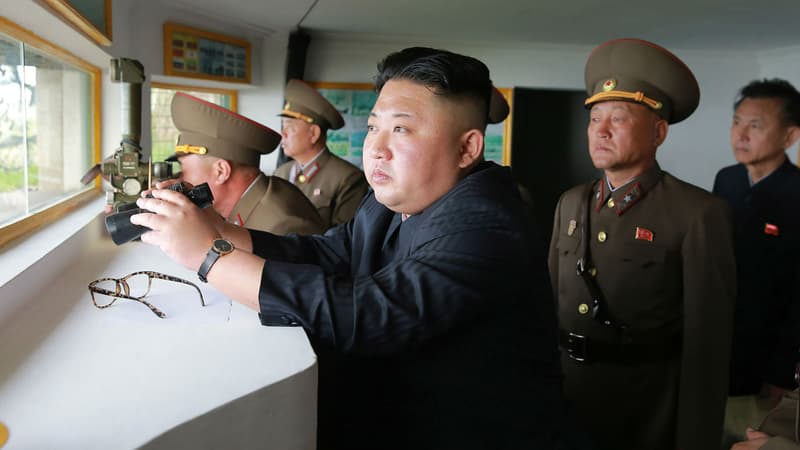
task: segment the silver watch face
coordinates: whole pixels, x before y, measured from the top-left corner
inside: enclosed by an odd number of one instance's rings
[[[234,248],[231,242],[227,240],[223,239],[216,239],[213,244],[214,250],[221,254],[226,254],[232,252]]]

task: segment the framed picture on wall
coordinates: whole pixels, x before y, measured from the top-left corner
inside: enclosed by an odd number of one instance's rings
[[[231,82],[250,83],[251,57],[251,50],[250,43],[246,40],[168,22],[164,24],[164,74],[169,75]]]
[[[112,42],[112,23],[111,0],[43,0],[49,7],[59,15],[63,17],[66,21],[100,45],[109,46]]]
[[[327,143],[329,150],[336,155],[361,168],[362,164],[363,143],[367,132],[367,121],[377,98],[374,85],[370,83],[352,83],[310,82],[310,85],[317,89],[342,115],[345,121],[345,126],[338,130],[328,130]],[[510,165],[511,113],[502,123],[488,125],[485,136],[485,146],[484,155],[486,159],[504,165]],[[512,104],[512,88],[497,88],[504,95],[511,108]]]
[[[488,124],[485,135],[484,150],[484,156],[486,160],[492,161],[502,165],[510,165],[511,161],[511,148],[513,101],[513,88],[497,88],[509,104],[509,116],[503,121],[496,124]]]
[[[327,139],[327,146],[332,153],[361,168],[363,143],[367,132],[367,121],[377,98],[374,85],[370,83],[347,83],[311,82],[310,85],[317,89],[343,116],[345,123],[344,127],[338,130],[328,130]]]

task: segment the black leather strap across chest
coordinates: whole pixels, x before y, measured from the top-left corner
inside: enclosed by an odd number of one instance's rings
[[[605,326],[613,327],[623,334],[627,327],[614,318],[608,307],[606,300],[591,271],[593,264],[591,257],[590,242],[590,217],[592,204],[591,199],[593,192],[593,188],[596,183],[587,184],[579,203],[579,210],[575,217],[581,217],[581,249],[578,257],[576,270],[577,274],[583,281],[587,288],[592,300],[591,309],[593,318]],[[599,182],[604,182],[603,178]]]

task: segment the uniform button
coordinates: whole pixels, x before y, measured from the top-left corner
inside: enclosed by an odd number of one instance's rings
[[[601,242],[605,242],[607,238],[607,236],[606,232],[602,231],[600,231],[597,236],[598,241]]]
[[[597,275],[597,269],[593,267],[593,268],[590,269],[589,272],[592,277],[596,277]]]
[[[607,206],[610,208],[614,208],[615,204],[615,203],[613,199],[614,198],[610,198],[607,203]]]
[[[583,303],[578,306],[578,312],[583,315],[588,313],[589,312],[589,308],[587,304]]]

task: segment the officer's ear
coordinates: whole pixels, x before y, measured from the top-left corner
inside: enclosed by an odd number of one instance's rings
[[[213,184],[219,185],[223,184],[229,180],[231,176],[232,168],[232,164],[228,161],[224,159],[218,158],[212,163],[212,169],[211,173],[212,179]]]
[[[310,124],[310,141],[311,145],[315,145],[319,141],[322,134],[322,130],[320,126],[316,124],[312,124],[311,126]]]
[[[669,126],[667,121],[662,119],[658,119],[655,124],[655,128],[654,143],[656,148],[660,147],[667,138]]]

